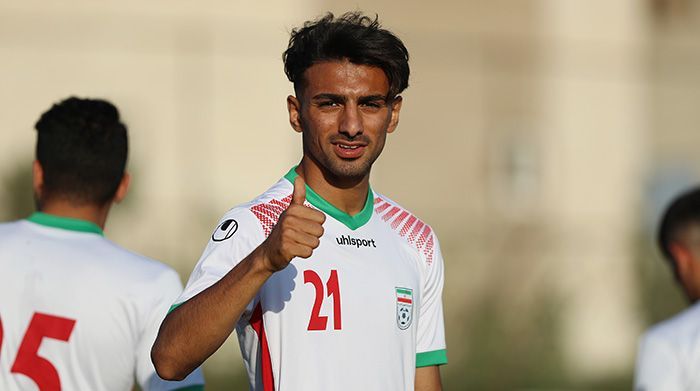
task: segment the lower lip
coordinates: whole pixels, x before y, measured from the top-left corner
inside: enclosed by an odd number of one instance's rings
[[[365,146],[359,146],[353,149],[349,149],[341,148],[339,144],[335,144],[334,149],[337,156],[344,159],[354,159],[358,158],[363,155]]]

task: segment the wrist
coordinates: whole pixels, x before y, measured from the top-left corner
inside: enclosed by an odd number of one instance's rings
[[[265,278],[269,277],[277,271],[272,267],[273,263],[270,261],[270,257],[267,249],[265,245],[263,244],[256,249],[253,257],[252,262],[253,271],[257,274],[261,274],[265,276]]]

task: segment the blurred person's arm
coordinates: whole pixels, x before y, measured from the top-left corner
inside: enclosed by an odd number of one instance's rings
[[[285,268],[294,257],[308,258],[319,244],[325,215],[320,211],[303,206],[305,195],[305,185],[300,176],[295,182],[293,198],[288,208],[280,215],[279,220],[268,237],[264,238],[258,224],[247,210],[235,210],[221,224],[234,223],[248,227],[259,227],[250,233],[239,235],[233,234],[220,240],[212,239],[189,282],[180,305],[169,313],[163,322],[151,352],[151,356],[157,372],[163,379],[180,380],[201,364],[218,349],[233,331],[241,316],[252,311],[253,303],[259,290],[272,274]],[[191,298],[187,296],[195,292]]]
[[[439,367],[437,366],[429,366],[425,367],[416,368],[415,381],[415,391],[441,391],[442,389]]]
[[[653,329],[643,336],[639,346],[634,379],[634,391],[669,390],[681,390],[685,389],[679,357],[672,347],[661,335],[657,335]]]

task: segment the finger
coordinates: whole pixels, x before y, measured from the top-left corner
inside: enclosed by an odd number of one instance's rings
[[[324,229],[322,225],[319,222],[308,219],[301,216],[288,215],[286,219],[287,226],[293,230],[303,232],[312,235],[316,237],[320,237],[323,235]]]
[[[305,200],[305,196],[306,192],[305,187],[305,181],[301,176],[297,176],[293,184],[294,188],[291,203],[290,205],[294,204],[295,205],[303,205]]]
[[[290,240],[290,244],[294,247],[298,246],[307,247],[314,249],[320,245],[320,241],[319,237],[310,234],[302,231],[294,231],[289,233],[288,238]]]
[[[294,244],[296,245],[292,246],[293,257],[306,258],[310,258],[313,254],[313,248],[304,245],[298,244]]]
[[[306,207],[300,207],[296,204],[293,208],[291,204],[285,213],[291,217],[293,216],[302,219],[308,220],[318,224],[324,224],[326,217],[324,213],[312,208]]]

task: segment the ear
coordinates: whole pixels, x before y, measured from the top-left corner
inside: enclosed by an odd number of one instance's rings
[[[299,100],[295,96],[289,95],[287,98],[287,105],[289,116],[289,120],[290,124],[295,131],[302,134],[303,128],[301,122],[301,105]]]
[[[38,160],[34,160],[32,165],[33,179],[33,188],[36,199],[40,200],[42,197],[43,188],[44,180],[43,168]]]
[[[112,202],[118,203],[122,201],[127,195],[130,184],[130,174],[125,171],[123,176],[120,182]]]
[[[398,125],[399,121],[399,116],[402,105],[402,97],[397,95],[391,103],[391,116],[389,125],[387,129],[387,133],[391,133],[395,131]]]
[[[682,282],[686,280],[691,272],[693,268],[693,258],[691,252],[686,247],[679,243],[670,243],[669,250],[673,258],[678,276]]]

